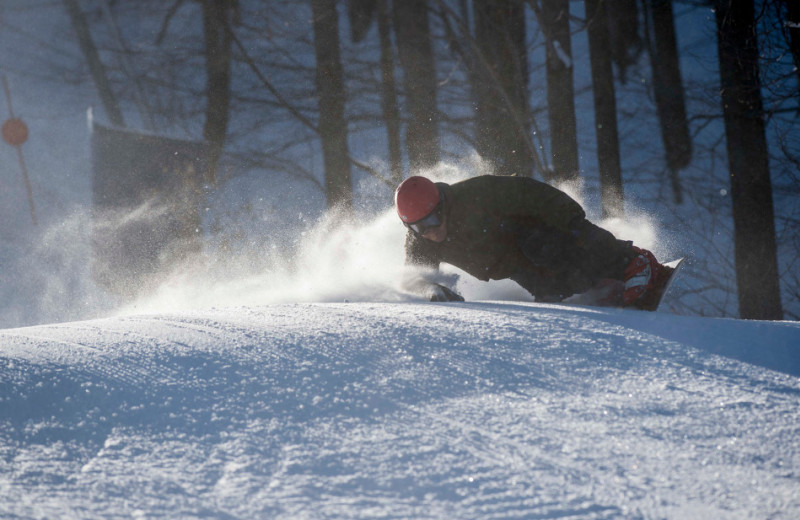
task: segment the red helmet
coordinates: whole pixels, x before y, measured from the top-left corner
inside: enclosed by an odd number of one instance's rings
[[[440,202],[440,195],[439,190],[435,183],[425,177],[417,176],[412,176],[401,183],[396,190],[395,195],[395,203],[398,215],[403,222],[408,223],[416,222],[422,219],[431,213]]]

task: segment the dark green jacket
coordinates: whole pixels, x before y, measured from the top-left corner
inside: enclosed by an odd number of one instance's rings
[[[511,278],[520,273],[535,269],[530,260],[522,251],[520,244],[534,229],[547,229],[551,236],[569,236],[573,222],[584,220],[585,214],[580,205],[566,194],[546,184],[530,178],[497,176],[480,176],[449,185],[439,182],[438,187],[444,192],[448,237],[442,244],[429,241],[409,231],[406,240],[406,263],[436,268],[441,261],[451,264],[483,281]]]

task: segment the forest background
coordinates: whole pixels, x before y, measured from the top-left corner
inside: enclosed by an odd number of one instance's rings
[[[788,0],[741,1],[599,0],[387,0],[239,1],[6,0],[0,4],[1,57],[9,119],[26,122],[27,139],[5,126],[2,156],[0,326],[14,326],[94,316],[165,282],[165,269],[243,276],[273,269],[277,258],[292,264],[310,251],[298,245],[310,230],[358,227],[390,211],[392,190],[402,178],[419,173],[447,180],[482,173],[532,176],[566,189],[583,202],[592,219],[640,237],[661,256],[689,256],[690,262],[671,309],[682,314],[796,320],[800,315],[800,206],[798,117],[800,96],[800,7]],[[158,136],[203,143],[203,158],[185,169],[173,168],[114,199],[115,213],[99,212],[96,129],[85,124],[89,106],[92,121],[144,138]],[[96,276],[97,231],[109,226],[131,235],[130,221],[137,219],[149,236],[160,236],[152,261],[112,280]],[[159,223],[170,222],[170,233],[153,233]]]

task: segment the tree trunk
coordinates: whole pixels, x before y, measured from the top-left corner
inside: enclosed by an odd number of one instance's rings
[[[608,25],[604,0],[585,0],[590,56],[590,60],[594,99],[598,165],[600,178],[602,213],[603,217],[619,217],[623,215],[623,192],[616,111],[615,92],[611,52],[609,42]]]
[[[636,63],[642,48],[642,42],[639,32],[639,21],[637,0],[615,0],[605,1],[609,27],[609,36],[613,61],[617,66],[619,78],[623,84],[626,80],[626,72],[628,67]]]
[[[233,5],[230,0],[203,0],[202,4],[205,41],[207,85],[206,90],[207,97],[206,116],[203,132],[203,137],[209,145],[208,169],[206,173],[206,183],[215,184],[217,177],[217,166],[225,144],[230,113],[231,91],[231,58],[232,40],[230,32],[229,19]]]
[[[90,72],[98,92],[101,101],[111,124],[120,128],[125,127],[124,119],[118,103],[109,82],[104,65],[100,59],[97,49],[93,42],[87,22],[76,0],[62,0],[69,15],[81,49],[88,63]]]
[[[325,189],[328,208],[350,214],[353,208],[353,199],[349,155],[347,139],[348,133],[347,125],[344,117],[345,93],[340,55],[339,25],[336,0],[311,0],[312,9],[314,40],[316,59],[316,82],[319,101],[319,133],[321,139],[325,172]]]
[[[403,71],[406,105],[408,116],[405,139],[410,169],[412,173],[420,169],[430,168],[438,163],[440,159],[438,124],[436,72],[434,62],[429,25],[427,0],[395,0],[393,4],[394,24],[399,56]]]
[[[400,183],[403,179],[400,122],[395,75],[394,53],[391,40],[391,19],[389,12],[388,0],[348,0],[348,11],[352,40],[357,43],[365,38],[373,22],[377,18],[380,53],[381,81],[381,105],[384,121],[386,125],[391,182],[395,185]]]
[[[753,0],[716,0],[715,11],[717,25],[721,88],[733,204],[735,256],[739,297],[740,318],[777,320],[782,319],[773,204],[759,75],[757,36],[755,26]]]
[[[670,172],[674,196],[677,203],[682,202],[682,194],[678,175],[678,171],[688,165],[691,159],[691,143],[685,105],[684,90],[681,77],[672,5],[672,0],[650,0],[650,5],[647,11],[650,21],[649,25],[652,29],[654,42],[650,47],[655,101],[659,118],[662,140],[664,146],[667,166]]]
[[[578,179],[579,167],[576,120],[574,101],[573,64],[571,50],[571,39],[569,19],[569,0],[544,0],[541,5],[540,22],[545,32],[547,47],[546,60],[547,94],[553,176],[555,180],[570,181]]]
[[[382,109],[387,131],[391,176],[393,183],[398,184],[403,179],[400,128],[400,119],[398,107],[393,48],[391,44],[390,23],[387,0],[378,0],[378,6],[377,19],[381,53],[382,89]]]
[[[797,76],[798,86],[798,91],[800,91],[800,3],[796,0],[784,0],[787,7],[787,14],[786,21],[789,43],[795,67],[795,71]]]
[[[377,0],[347,0],[348,14],[348,18],[351,30],[351,38],[353,42],[357,43],[361,42],[368,32],[372,24],[377,7]]]
[[[533,160],[529,132],[528,78],[527,54],[525,44],[525,27],[524,6],[520,0],[475,0],[475,38],[481,62],[484,66],[476,76],[478,81],[475,91],[477,95],[476,138],[478,153],[494,165],[497,174],[529,176],[533,175]]]

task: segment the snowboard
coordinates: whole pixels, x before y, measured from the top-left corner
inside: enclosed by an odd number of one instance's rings
[[[660,296],[658,303],[656,305],[656,311],[660,310],[660,308],[663,302],[665,297],[669,291],[671,286],[675,280],[678,276],[681,269],[686,259],[687,258],[683,257],[670,262],[663,264],[674,269],[669,278],[665,284]]]

